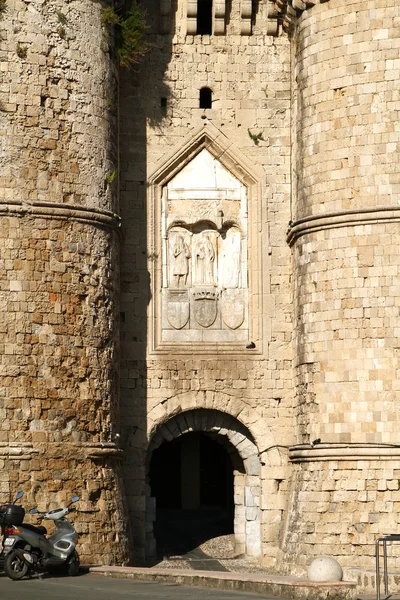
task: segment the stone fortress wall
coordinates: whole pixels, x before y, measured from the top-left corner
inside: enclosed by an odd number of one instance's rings
[[[144,97],[147,122],[141,133],[147,138],[146,163],[135,168],[149,180],[147,195],[138,191],[139,204],[147,202],[148,227],[140,232],[147,241],[150,277],[147,375],[145,384],[139,369],[124,372],[123,385],[144,397],[141,409],[147,416],[147,434],[136,429],[137,447],[161,432],[168,441],[188,430],[187,424],[176,426],[175,415],[195,410],[221,410],[253,430],[250,423],[255,417],[259,434],[253,436],[261,457],[260,488],[262,557],[265,564],[277,563],[283,571],[296,562],[300,572],[313,555],[329,554],[339,559],[343,566],[366,566],[365,557],[373,554],[376,534],[397,530],[398,458],[396,443],[396,285],[398,270],[394,239],[396,235],[396,150],[398,111],[396,107],[397,32],[398,7],[389,1],[377,6],[331,0],[327,3],[278,2],[260,6],[250,37],[243,34],[243,11],[234,3],[224,34],[191,37],[189,15],[181,4],[172,5],[168,30],[163,16],[164,36],[156,37],[159,53],[150,54],[138,81],[137,103]],[[249,282],[254,269],[261,268],[263,279],[259,313],[249,302],[249,318],[258,329],[256,314],[264,314],[259,331],[263,342],[261,355],[237,359],[222,337],[217,351],[202,348],[190,334],[186,351],[177,343],[175,361],[163,356],[162,315],[169,310],[157,297],[163,290],[163,269],[169,269],[163,253],[163,202],[168,202],[168,182],[189,163],[201,135],[201,118],[212,133],[206,139],[214,156],[222,156],[219,140],[246,171],[245,157],[264,171],[258,196],[263,210],[258,228],[263,250],[258,255],[249,232]],[[285,192],[274,157],[285,155],[292,148],[291,178],[284,163],[285,181],[292,183],[290,198]],[[290,116],[286,98],[274,91],[276,77],[282,78],[292,65]],[[131,509],[137,516],[137,531],[149,500],[146,486],[142,498],[131,499]],[[213,89],[212,110],[199,110],[197,103],[201,86]],[[280,137],[270,109],[290,120],[291,136]],[[293,337],[276,335],[287,315],[291,321]],[[287,218],[290,222],[287,242],[292,252],[294,280],[286,245],[281,242]],[[291,59],[285,37],[268,37],[279,32],[279,21],[290,35]],[[275,359],[282,354],[293,357],[295,370]],[[282,449],[262,450],[279,443],[292,444],[288,457]],[[262,142],[247,138],[246,130],[257,133],[262,124]],[[249,375],[237,383],[234,379],[237,364]],[[258,57],[262,45],[264,57],[253,70],[253,49]],[[260,395],[252,390],[259,373],[263,381]],[[279,379],[289,376],[290,382],[282,394]],[[145,480],[142,455],[136,473]],[[269,443],[261,443],[266,431],[274,434]],[[127,175],[126,192],[127,203],[132,201]],[[255,88],[262,78],[264,96]],[[294,314],[287,310],[293,294]],[[161,97],[167,98],[167,109],[163,112]],[[138,156],[127,133],[127,145]],[[282,207],[281,218],[276,221],[277,207]],[[129,393],[123,392],[128,413]],[[151,523],[147,523],[147,536],[151,539]],[[128,302],[134,298],[135,292],[125,295]]]
[[[258,465],[248,466],[245,475],[235,470],[235,537],[237,550],[276,560],[279,529],[284,509],[286,454],[273,446],[294,443],[292,375],[292,306],[290,285],[291,255],[285,239],[290,213],[290,100],[289,43],[285,37],[273,38],[266,33],[266,7],[261,7],[249,32],[250,19],[241,17],[241,3],[233,1],[230,14],[221,19],[227,26],[212,35],[195,35],[185,2],[171,3],[168,18],[160,16],[158,2],[148,2],[149,38],[154,47],[143,59],[137,74],[121,74],[121,214],[124,240],[121,269],[121,352],[121,406],[126,444],[126,487],[138,557],[153,551],[153,502],[150,495],[148,466],[153,448],[160,444],[159,434],[171,440],[190,430],[199,430],[200,414],[206,424],[201,429],[226,442],[246,462],[247,454],[237,444],[257,447]],[[203,265],[209,272],[202,272],[199,244],[211,242],[214,260]],[[200,90],[205,87],[212,90],[212,108],[200,108]],[[189,256],[176,266],[173,252],[179,243]],[[245,348],[252,341],[254,349]]]
[[[328,553],[346,567],[373,567],[374,539],[380,533],[397,532],[400,456],[397,441],[398,186],[399,58],[400,7],[393,2],[276,0],[258,4],[242,1],[215,2],[211,35],[196,33],[196,2],[147,2],[151,48],[136,70],[120,73],[118,100],[112,42],[101,27],[99,2],[45,3],[9,0],[1,25],[1,106],[0,241],[2,324],[0,462],[3,494],[25,487],[27,503],[64,501],[75,492],[82,495],[80,521],[83,559],[117,563],[129,558],[127,503],[136,563],[154,555],[154,502],[149,484],[149,463],[162,443],[199,431],[221,441],[233,458],[236,549],[279,569],[303,572],[311,557]],[[120,450],[114,442],[120,410],[124,484],[120,476]],[[211,97],[211,107],[204,107],[204,89]],[[112,175],[119,166],[119,190]]]
[[[76,518],[81,537],[80,552],[83,560],[94,562],[125,561],[128,556],[127,530],[118,460],[119,450],[113,442],[113,434],[118,430],[117,341],[115,302],[118,291],[117,270],[119,239],[114,190],[106,182],[106,176],[116,168],[116,146],[111,132],[116,120],[106,106],[115,93],[116,70],[109,58],[100,20],[101,5],[92,1],[51,2],[8,0],[0,27],[1,86],[0,95],[1,143],[0,170],[0,246],[1,360],[0,439],[1,501],[9,501],[9,495],[22,488],[26,508],[37,505],[40,510],[64,504],[76,493],[81,497]]]
[[[398,533],[399,470],[398,423],[398,390],[399,386],[397,326],[399,307],[398,289],[400,264],[397,249],[399,211],[399,91],[396,83],[399,73],[399,4],[391,0],[368,3],[336,0],[316,5],[301,14],[296,25],[292,23],[294,140],[293,169],[295,174],[294,215],[288,238],[294,254],[296,314],[296,381],[298,442],[303,444],[319,438],[323,443],[310,450],[303,446],[292,449],[296,486],[289,510],[292,514],[283,552],[293,554],[328,553],[338,557],[343,566],[373,567],[374,539],[383,533]],[[398,558],[391,565],[398,567]]]

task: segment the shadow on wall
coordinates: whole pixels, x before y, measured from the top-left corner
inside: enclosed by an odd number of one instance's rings
[[[125,487],[133,537],[135,564],[143,564],[145,556],[145,470],[146,448],[147,378],[146,352],[147,332],[147,308],[150,298],[150,284],[147,263],[147,222],[146,205],[147,183],[147,140],[146,125],[150,124],[153,129],[161,126],[166,114],[170,91],[164,80],[167,67],[171,56],[172,34],[157,35],[162,25],[158,13],[159,1],[149,0],[146,4],[147,18],[149,26],[148,37],[151,47],[140,63],[129,70],[121,68],[120,79],[120,113],[119,126],[120,148],[120,214],[122,221],[122,236],[120,270],[120,319],[121,371],[120,385],[121,407],[121,442],[125,451],[124,474]]]

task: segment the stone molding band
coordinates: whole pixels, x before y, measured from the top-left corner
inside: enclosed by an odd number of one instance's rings
[[[36,201],[9,201],[4,199],[0,199],[0,216],[31,216],[35,218],[60,219],[71,220],[90,224],[95,226],[99,226],[117,230],[121,227],[121,220],[119,216],[113,212],[100,209],[93,207],[89,208],[66,204],[55,203]]]
[[[289,447],[289,460],[293,463],[299,463],[329,461],[390,460],[400,461],[400,446],[377,444],[326,444],[320,443],[317,447],[306,444]],[[23,442],[7,443],[1,442],[0,447],[0,458],[12,460],[29,460],[33,457],[44,453],[50,458],[72,456],[78,459],[83,458],[98,459],[108,457],[122,459],[125,452],[112,443],[100,443],[60,442],[34,444]]]
[[[298,463],[328,461],[348,461],[371,460],[391,460],[400,461],[400,446],[387,445],[383,444],[356,444],[352,445],[348,444],[325,444],[321,443],[316,446],[312,447],[308,444],[293,446],[289,449],[289,458],[292,463]]]
[[[289,224],[287,236],[287,242],[291,247],[301,237],[307,234],[314,233],[326,229],[385,223],[400,222],[400,207],[389,206],[385,207],[375,207],[375,208],[355,210],[343,211],[322,215],[305,217]]]
[[[81,459],[84,458],[90,458],[97,459],[111,456],[112,458],[122,459],[124,454],[123,450],[119,448],[113,443],[93,443],[71,442],[41,442],[36,444],[27,442],[0,442],[0,458],[4,459],[19,460],[30,460],[31,458],[40,454],[46,454],[49,458],[64,457]]]

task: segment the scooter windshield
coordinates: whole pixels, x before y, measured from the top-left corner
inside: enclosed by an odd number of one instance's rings
[[[59,519],[55,521],[57,531],[66,532],[70,533],[75,531],[73,527],[70,522],[65,519]]]

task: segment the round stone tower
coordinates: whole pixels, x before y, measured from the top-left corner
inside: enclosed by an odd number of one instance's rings
[[[7,0],[0,24],[2,77],[0,115],[1,122],[0,193],[0,304],[1,375],[0,414],[0,469],[7,477],[1,481],[0,496],[3,502],[20,487],[25,491],[25,506],[38,505],[41,510],[67,502],[75,493],[81,497],[76,520],[81,536],[80,552],[83,559],[101,563],[122,562],[128,559],[127,523],[119,473],[119,450],[114,441],[118,429],[117,308],[118,280],[119,224],[115,214],[117,153],[111,132],[115,125],[116,93],[116,73],[101,20],[101,4],[90,0],[55,1],[51,2]]]
[[[322,3],[305,3],[292,1],[282,8],[285,26],[291,31],[293,59],[293,215],[288,238],[293,251],[295,272],[295,294],[297,420],[297,437],[299,445],[292,448],[290,457],[295,466],[296,493],[292,497],[289,518],[290,524],[284,548],[286,555],[298,557],[325,554],[341,557],[342,565],[365,565],[366,544],[374,554],[374,538],[383,533],[399,533],[397,511],[400,465],[398,393],[399,389],[399,317],[400,237],[399,132],[400,112],[398,84],[400,39],[398,33],[400,6],[396,0],[367,3],[360,0],[332,0]]]

